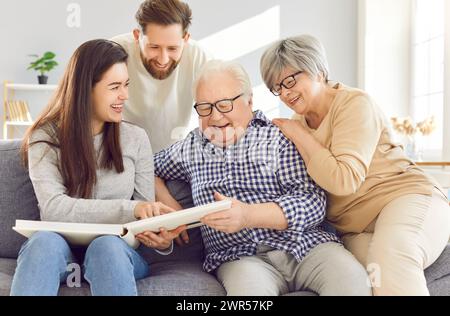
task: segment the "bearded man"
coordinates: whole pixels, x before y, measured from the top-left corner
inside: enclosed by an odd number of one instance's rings
[[[140,6],[136,14],[137,28],[130,33],[117,36],[111,39],[119,44],[129,53],[128,69],[130,78],[129,99],[124,108],[124,119],[145,129],[152,145],[153,152],[157,152],[185,137],[184,131],[188,132],[192,114],[193,95],[192,90],[193,81],[196,75],[209,58],[205,52],[191,39],[188,31],[192,18],[192,12],[187,4],[178,0],[146,0]]]

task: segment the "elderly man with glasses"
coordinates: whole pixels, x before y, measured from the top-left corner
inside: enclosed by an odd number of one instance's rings
[[[211,214],[202,219],[202,232],[206,253],[204,270],[215,273],[229,295],[280,295],[290,292],[308,289],[322,295],[371,295],[366,272],[353,256],[343,247],[336,236],[321,229],[321,224],[325,216],[326,204],[326,194],[308,177],[305,164],[294,146],[261,111],[252,111],[252,89],[248,75],[240,65],[234,62],[210,61],[201,70],[194,85],[195,108],[199,116],[199,128],[193,131],[183,140],[160,152],[155,155],[155,175],[164,180],[183,180],[191,183],[194,205],[203,205],[217,200],[232,199],[232,207],[228,210]],[[162,181],[157,181],[157,199],[169,205],[176,203],[164,187]]]

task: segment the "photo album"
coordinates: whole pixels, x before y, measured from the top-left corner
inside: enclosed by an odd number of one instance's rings
[[[28,238],[38,231],[46,231],[58,233],[64,237],[71,245],[87,246],[96,238],[103,235],[111,235],[118,236],[125,240],[131,247],[136,248],[139,246],[139,241],[135,239],[135,235],[148,231],[159,232],[160,228],[164,228],[168,230],[172,230],[182,225],[187,225],[188,229],[201,226],[200,219],[208,214],[229,209],[231,206],[231,200],[225,200],[174,212],[124,224],[99,224],[77,223],[55,222],[17,220],[13,230]]]

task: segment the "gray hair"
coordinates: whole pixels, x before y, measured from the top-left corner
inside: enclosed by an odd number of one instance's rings
[[[319,40],[312,36],[308,35],[301,35],[277,41],[270,46],[264,53],[261,59],[260,64],[261,74],[266,86],[271,89],[282,72],[287,68],[293,68],[294,70],[303,71],[313,77],[322,74],[327,83],[329,79],[329,72],[328,63],[324,47]]]
[[[230,74],[239,82],[243,92],[248,99],[252,96],[252,87],[250,79],[248,74],[245,70],[242,65],[234,61],[210,60],[202,67],[197,75],[193,85],[193,95],[195,96],[198,85],[203,81],[207,80],[210,75],[220,73],[226,72]]]

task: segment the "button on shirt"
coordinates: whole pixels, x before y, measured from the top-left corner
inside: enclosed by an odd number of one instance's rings
[[[326,196],[323,190],[308,176],[304,162],[296,148],[262,112],[256,111],[244,135],[236,144],[223,148],[215,146],[203,134],[199,129],[192,131],[185,139],[154,155],[155,165],[155,175],[166,180],[183,180],[190,183],[195,206],[214,202],[214,191],[249,204],[267,203],[272,202],[277,203],[284,213],[289,227],[283,231],[268,229],[244,229],[236,233],[230,234],[220,232],[207,226],[201,227],[206,253],[204,269],[209,272],[214,270],[224,262],[236,260],[243,256],[255,256],[258,245],[264,245],[291,253],[300,262],[315,246],[327,242],[340,242],[335,235],[323,231],[320,225],[324,219],[326,210]]]

